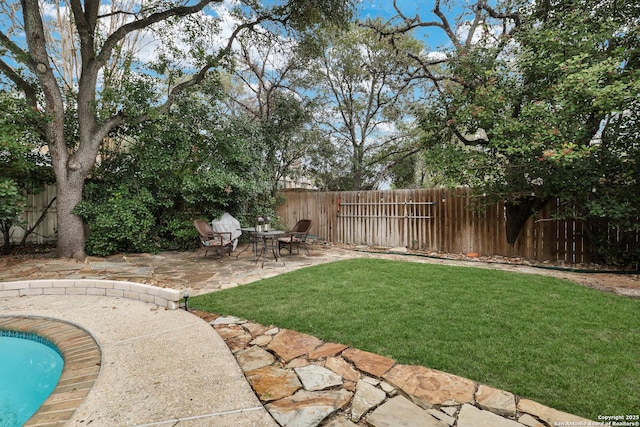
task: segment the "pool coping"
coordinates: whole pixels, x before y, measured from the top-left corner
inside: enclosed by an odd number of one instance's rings
[[[64,360],[64,366],[59,381],[51,394],[43,403],[38,410],[24,425],[30,427],[45,427],[60,426],[70,420],[76,410],[83,402],[91,390],[101,371],[102,351],[96,339],[85,329],[79,326],[63,320],[39,316],[0,316],[0,329],[36,334],[52,342],[59,350]]]
[[[184,295],[178,290],[139,283],[123,281],[98,279],[38,279],[36,280],[29,280],[0,282],[0,297],[14,297],[48,295],[82,295],[105,296],[131,299],[156,304],[169,310],[179,309],[179,303]]]

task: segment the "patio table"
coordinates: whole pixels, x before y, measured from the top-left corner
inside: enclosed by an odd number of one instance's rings
[[[256,263],[262,256],[262,266],[264,266],[264,255],[266,251],[270,249],[273,251],[275,260],[281,259],[284,266],[284,261],[280,255],[277,240],[281,236],[287,232],[283,230],[257,231],[255,227],[242,227],[240,230],[249,234],[250,244],[253,249],[253,262]],[[249,245],[236,255],[237,257],[249,248]],[[262,246],[258,245],[262,240]]]
[[[280,255],[279,251],[278,238],[287,232],[283,230],[271,230],[266,232],[256,232],[256,247],[257,245],[257,240],[260,239],[262,240],[262,249],[261,253],[262,261],[262,267],[264,267],[264,263],[266,255],[265,252],[271,250],[274,256],[276,263],[280,259],[285,266],[284,259]],[[257,257],[256,260],[257,263]]]

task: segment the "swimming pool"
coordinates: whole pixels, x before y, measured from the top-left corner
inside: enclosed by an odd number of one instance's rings
[[[46,339],[32,333],[0,330],[0,427],[20,427],[34,414],[55,388],[59,380],[64,365],[64,361],[57,347]]]
[[[58,385],[36,413],[27,421],[26,426],[48,425],[62,425],[70,419],[89,393],[100,372],[101,362],[101,350],[99,345],[87,330],[61,319],[28,315],[0,315],[0,330],[28,332],[46,338],[49,342],[53,342],[63,356],[64,365]]]

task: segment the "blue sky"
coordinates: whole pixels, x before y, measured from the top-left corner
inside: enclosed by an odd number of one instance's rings
[[[396,15],[392,0],[359,0],[357,4],[358,15],[362,17],[380,17],[384,19],[389,19]],[[438,19],[432,12],[434,5],[434,0],[427,1],[415,0],[397,0],[398,5],[405,15],[410,16],[420,15],[422,21],[430,21]],[[438,51],[443,46],[448,47],[450,43],[444,32],[438,28],[432,27],[415,33],[416,37],[424,43],[427,50],[432,51]],[[218,13],[223,19],[221,23],[222,32],[218,37],[217,43],[221,45],[226,43],[226,39],[233,30],[236,23],[235,19],[230,16],[226,7],[227,3],[233,4],[235,0],[227,0],[221,5],[217,6]],[[156,57],[155,49],[158,43],[148,32],[143,32],[140,37],[138,56],[143,60],[152,59]],[[469,0],[443,0],[442,9],[453,24],[456,15],[460,13]],[[44,5],[45,15],[55,16],[55,7],[59,4],[52,0],[48,0]],[[0,27],[4,27],[8,24],[7,17],[0,13]],[[16,39],[20,44],[23,40],[20,36]],[[103,7],[108,7],[109,1],[103,3]],[[10,0],[16,3],[17,0]]]
[[[394,8],[392,0],[361,0],[357,6],[358,14],[363,17],[390,19],[398,14]],[[433,0],[429,1],[411,0],[397,0],[398,7],[406,17],[412,17],[419,15],[422,21],[437,21],[438,19],[432,11],[435,3]],[[417,31],[416,37],[422,40],[424,44],[434,50],[443,44],[448,45],[449,40],[442,29],[432,27],[431,28]],[[457,16],[463,11],[463,7],[468,4],[466,0],[455,0],[449,1],[441,2],[441,10],[446,15],[449,20],[453,26]]]
[[[396,14],[392,0],[362,0],[358,7],[364,15],[390,17]],[[433,1],[397,0],[397,3],[400,9],[408,16],[413,16],[417,14],[424,16],[431,13],[434,3]]]

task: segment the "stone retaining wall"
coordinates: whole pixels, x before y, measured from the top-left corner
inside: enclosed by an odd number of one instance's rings
[[[224,317],[208,313],[194,312],[210,323],[227,344],[257,396],[274,419],[281,425],[303,425],[313,427],[356,427],[366,425],[372,427],[419,426],[426,427],[539,427],[599,425],[593,421],[554,409],[507,392],[454,375],[420,366],[398,364],[395,360],[337,343],[326,343],[315,337],[290,330],[258,324],[234,317]]]
[[[179,307],[179,302],[182,297],[181,292],[177,290],[136,283],[121,281],[86,279],[77,280],[37,280],[6,282],[0,282],[0,297],[12,297],[46,295],[81,295],[108,296],[142,301],[155,304],[173,311]]]

